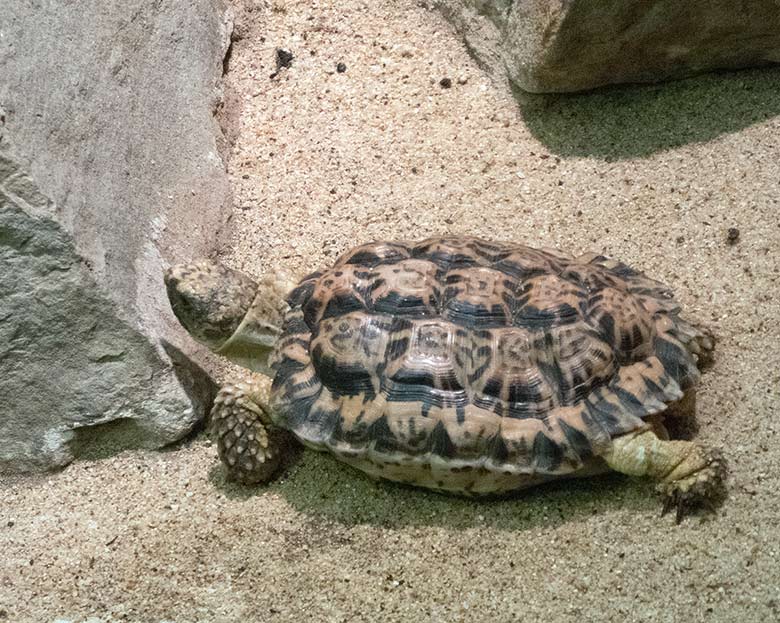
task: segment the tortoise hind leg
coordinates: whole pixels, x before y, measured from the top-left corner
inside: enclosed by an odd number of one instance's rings
[[[662,440],[650,429],[620,436],[613,439],[610,448],[601,456],[614,471],[636,476],[648,476],[659,480],[658,490],[667,497],[664,512],[673,507],[677,507],[677,521],[680,521],[688,508],[698,503],[710,504],[722,494],[725,475],[725,461],[718,451],[691,441],[673,440]]]
[[[268,481],[279,468],[286,437],[285,432],[273,426],[269,413],[269,388],[267,383],[253,381],[244,383],[224,385],[218,393],[211,412],[211,429],[217,443],[219,457],[227,469],[229,479],[245,484],[254,484]]]

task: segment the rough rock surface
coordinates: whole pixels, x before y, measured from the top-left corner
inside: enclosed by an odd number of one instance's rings
[[[147,338],[119,318],[115,304],[103,295],[74,247],[73,239],[53,217],[52,206],[14,161],[0,155],[0,338],[0,393],[3,397],[4,418],[0,419],[0,467],[7,469],[35,469],[63,465],[69,461],[77,447],[89,452],[91,443],[78,432],[88,426],[92,444],[97,430],[110,434],[100,442],[115,445],[158,445],[170,442],[192,427],[197,418],[174,377],[166,376],[162,361]],[[93,428],[110,422],[109,428]]]
[[[512,82],[528,92],[563,92],[585,90],[609,84],[632,82],[653,82],[687,76],[716,69],[732,69],[780,62],[780,3],[770,0],[737,3],[727,0],[680,2],[676,0],[656,0],[640,2],[577,0],[437,0],[437,4],[463,34],[469,47],[483,65],[506,73]]]
[[[4,402],[0,422],[0,472],[61,466],[75,456],[104,454],[106,450],[132,446],[157,447],[185,436],[203,415],[212,389],[206,375],[173,345],[190,344],[177,327],[166,301],[161,276],[166,263],[214,252],[229,211],[229,187],[217,146],[218,127],[213,117],[230,30],[221,0],[199,0],[186,4],[117,0],[84,7],[77,3],[13,3],[0,14],[0,147],[2,151],[2,208],[0,212],[0,384]]]

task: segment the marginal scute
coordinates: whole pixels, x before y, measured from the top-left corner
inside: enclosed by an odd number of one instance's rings
[[[279,425],[289,429],[310,446],[329,450],[371,474],[438,488],[483,492],[510,489],[523,482],[560,476],[581,470],[608,447],[612,436],[647,427],[646,418],[661,411],[697,379],[696,354],[712,347],[708,336],[679,318],[679,308],[666,287],[623,264],[593,253],[574,259],[557,251],[450,236],[417,242],[374,242],[346,252],[333,267],[305,278],[287,299],[290,307],[274,358],[273,413]]]

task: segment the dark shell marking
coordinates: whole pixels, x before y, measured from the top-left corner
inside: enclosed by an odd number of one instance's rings
[[[704,334],[679,318],[679,308],[668,289],[623,264],[595,254],[572,259],[557,252],[467,238],[437,238],[415,243],[374,243],[352,249],[327,270],[309,276],[291,293],[285,326],[274,357],[275,378],[273,386],[275,420],[313,448],[326,449],[373,475],[434,488],[478,493],[511,489],[556,477],[587,473],[612,437],[646,426],[643,418],[663,410],[698,378],[695,354]]]

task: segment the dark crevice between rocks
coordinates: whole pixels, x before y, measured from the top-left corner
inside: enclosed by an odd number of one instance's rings
[[[180,349],[164,339],[160,343],[170,359],[174,373],[193,404],[194,407],[207,415],[196,428],[201,428],[208,423],[207,419],[218,390],[217,384],[207,371]]]
[[[473,11],[463,10],[460,4],[449,1],[443,1],[439,0],[430,7],[438,10],[445,18],[451,26],[454,32],[462,41],[464,46],[477,66],[495,82],[502,85],[509,83],[500,60],[500,43],[498,36],[501,26],[498,17],[499,13],[491,4],[475,3],[470,3]],[[470,20],[477,16],[485,17],[489,20],[493,28],[494,36],[490,37],[485,33],[472,33]]]
[[[222,61],[222,73],[223,79],[230,69],[230,62],[232,57],[233,49],[234,42],[240,40],[240,36],[233,30],[230,35],[229,42]]]
[[[487,1],[471,0],[468,4],[472,5],[477,15],[488,18],[500,31],[507,20],[507,17],[513,8],[514,0],[506,0],[502,3],[495,0]]]
[[[222,59],[222,67],[221,86],[222,96],[216,104],[213,111],[214,116],[220,130],[220,134],[217,138],[217,147],[222,161],[226,169],[239,128],[238,120],[241,107],[241,98],[229,79],[231,68],[231,63],[235,49],[244,39],[241,13],[237,10],[228,37],[228,43]]]
[[[145,445],[139,441],[148,437],[148,432],[135,420],[131,418],[120,418],[105,423],[77,428],[72,431],[73,435],[67,446],[75,459],[98,460],[105,459],[127,450],[136,449]]]
[[[163,452],[174,451],[189,444],[204,432],[205,428],[203,420],[183,437],[162,447],[152,446],[141,441],[149,436],[149,432],[139,421],[132,418],[120,418],[106,423],[74,429],[72,437],[68,443],[68,447],[75,460],[97,461],[107,459],[125,451],[136,451],[143,448]]]
[[[187,445],[206,430],[208,423],[207,418],[199,420],[189,433],[175,441],[160,447],[148,441],[153,438],[147,426],[133,418],[119,418],[109,422],[73,429],[68,446],[74,459],[85,460],[100,460],[112,457],[120,452],[142,448],[159,449],[166,451],[174,450]],[[217,389],[216,384],[206,371],[178,348],[163,340],[162,344],[171,361],[173,370],[192,403],[194,409],[208,414],[215,398]]]
[[[210,373],[179,348],[165,340],[161,340],[161,345],[169,357],[178,380],[192,402],[204,415],[192,429],[189,433],[178,440],[161,448],[163,452],[174,451],[183,447],[187,447],[192,441],[208,433],[210,422],[210,412],[219,388]]]
[[[104,354],[92,360],[96,363],[108,363],[122,361],[125,359],[125,352],[124,351],[114,354]]]

